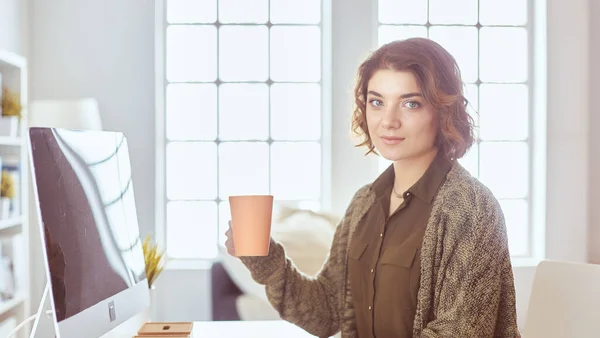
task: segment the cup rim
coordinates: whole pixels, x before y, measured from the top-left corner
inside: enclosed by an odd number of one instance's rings
[[[228,196],[229,199],[234,198],[240,198],[257,197],[264,197],[273,198],[274,196],[270,194],[249,194],[247,195],[232,195]]]

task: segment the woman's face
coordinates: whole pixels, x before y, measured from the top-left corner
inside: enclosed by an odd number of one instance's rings
[[[374,73],[367,86],[366,116],[370,137],[378,153],[387,160],[393,161],[417,159],[436,151],[435,142],[437,131],[437,115],[424,99],[415,77],[411,72],[382,69]]]

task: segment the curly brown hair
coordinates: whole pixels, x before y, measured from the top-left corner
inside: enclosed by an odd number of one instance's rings
[[[366,154],[377,153],[369,134],[366,117],[366,101],[368,82],[377,70],[388,69],[396,71],[409,71],[414,75],[423,94],[424,99],[438,114],[438,131],[436,139],[436,146],[449,160],[460,159],[474,143],[474,121],[467,111],[468,101],[463,94],[463,83],[458,65],[452,55],[437,43],[432,40],[424,38],[410,38],[410,39],[394,41],[384,45],[370,54],[358,69],[354,93],[355,99],[352,117],[352,131],[364,140],[357,147],[365,146],[369,149]]]

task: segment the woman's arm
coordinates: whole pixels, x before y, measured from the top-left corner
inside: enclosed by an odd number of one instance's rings
[[[320,337],[329,337],[337,333],[340,329],[340,309],[342,308],[345,294],[344,289],[346,278],[346,255],[349,232],[349,224],[354,209],[366,187],[362,187],[352,200],[343,218],[337,227],[329,254],[321,270],[314,278],[301,273],[286,256],[283,246],[271,239],[269,255],[265,257],[241,257],[242,262],[249,268],[255,281],[266,286],[267,297],[272,305],[279,313],[281,318],[297,325],[313,335]]]
[[[516,322],[515,294],[513,277],[504,218],[501,208],[496,199],[487,191],[482,194],[475,194],[477,197],[471,213],[465,217],[450,218],[448,222],[463,222],[463,224],[448,224],[446,229],[460,229],[452,234],[451,230],[445,235],[452,238],[442,240],[444,244],[443,250],[441,274],[434,288],[436,302],[434,319],[426,324],[421,337],[496,337],[509,338],[520,337]]]

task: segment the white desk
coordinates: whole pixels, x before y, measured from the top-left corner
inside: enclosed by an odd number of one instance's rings
[[[225,321],[217,321],[213,322],[194,322],[194,334],[191,338],[222,338],[226,337],[253,338],[273,338],[277,337],[294,338],[306,338],[314,336],[286,321],[233,321],[229,322]]]
[[[306,338],[314,336],[286,321],[200,321],[194,322],[192,338],[287,338]],[[126,329],[122,327],[103,337],[118,338],[130,338],[136,334],[136,330]]]

